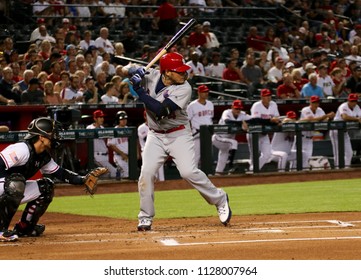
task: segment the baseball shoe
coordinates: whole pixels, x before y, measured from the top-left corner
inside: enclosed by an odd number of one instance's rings
[[[38,224],[33,227],[29,227],[29,225],[25,223],[21,222],[20,222],[15,225],[14,230],[20,238],[21,237],[37,237],[41,235],[45,230],[45,225],[41,224]]]
[[[139,232],[140,231],[150,231],[151,229],[152,221],[150,219],[146,219],[144,218],[140,220],[137,228]]]
[[[16,232],[8,230],[2,230],[4,231],[0,231],[0,242],[13,242],[18,240],[18,234],[17,236]]]
[[[226,201],[223,205],[219,206],[217,206],[217,209],[219,217],[220,220],[223,225],[226,226],[228,225],[232,216],[232,212],[229,206],[229,199],[227,193],[226,195]]]

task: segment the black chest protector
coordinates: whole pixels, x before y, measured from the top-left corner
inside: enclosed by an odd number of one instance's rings
[[[32,144],[31,145],[28,141],[24,141],[28,147],[30,155],[28,160],[24,165],[11,167],[11,168],[5,171],[6,173],[5,177],[9,175],[14,173],[18,173],[22,174],[25,178],[25,179],[29,179],[37,173],[39,169],[45,165],[50,162],[51,158],[50,154],[46,151],[43,152],[39,154],[36,154],[35,150]]]

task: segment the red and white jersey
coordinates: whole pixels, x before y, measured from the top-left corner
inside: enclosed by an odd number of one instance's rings
[[[108,139],[108,143],[107,144],[108,146],[113,145],[117,147],[119,149],[126,154],[128,154],[128,138],[126,137],[122,137],[118,138],[114,137],[115,138]],[[119,126],[115,126],[115,128],[120,128]],[[115,155],[116,155],[115,151],[114,154]],[[127,127],[126,125],[125,127]]]
[[[336,121],[343,120],[341,116],[343,114],[345,114],[351,117],[355,117],[360,118],[361,116],[361,110],[359,106],[360,105],[357,105],[352,109],[349,107],[347,102],[343,102],[338,108],[334,119]]]
[[[208,100],[207,99],[205,104],[201,104],[198,100],[194,100],[188,105],[187,110],[188,117],[191,123],[192,127],[192,132],[193,136],[199,129],[201,124],[202,125],[212,125],[213,123],[212,118],[213,120],[214,114],[214,106],[212,102]]]
[[[148,125],[146,123],[142,123],[144,124],[139,125],[137,130],[138,134],[139,143],[141,148],[142,153],[143,152],[146,140],[147,134],[148,136],[149,129]]]
[[[280,115],[279,113],[277,104],[273,101],[271,101],[267,109],[263,104],[262,101],[258,101],[254,103],[251,108],[251,114],[252,118],[270,119],[274,117],[279,117]]]
[[[148,110],[147,111],[147,119],[149,128],[155,130],[167,130],[183,125],[189,127],[189,122],[188,117],[186,112],[186,108],[189,102],[190,102],[192,90],[190,85],[187,81],[180,85],[172,85],[164,88],[157,93],[155,92],[157,84],[161,76],[160,71],[153,69],[149,69],[149,74],[145,75],[144,79],[145,81],[145,88],[150,96],[159,102],[163,102],[165,98],[169,98],[173,102],[181,109],[177,109],[168,116],[160,120],[157,120],[155,114]]]
[[[227,121],[228,120],[232,121],[236,121],[240,122],[245,121],[251,119],[251,116],[242,111],[240,113],[236,118],[232,112],[232,109],[227,109],[225,110],[224,110],[218,124],[223,125],[225,125]],[[221,136],[227,138],[233,139],[235,138],[235,134],[218,134]]]
[[[273,151],[280,151],[284,152],[288,154],[290,153],[294,142],[294,133],[292,132],[277,132],[273,134],[273,135],[271,143],[271,147]]]
[[[30,157],[30,152],[27,144],[23,142],[12,144],[5,148],[4,150],[0,152],[0,156],[4,162],[6,166],[6,170],[11,169],[9,168],[20,166],[24,166],[28,161]],[[51,174],[55,172],[59,169],[59,166],[52,158],[48,163],[43,166],[39,166],[39,169],[42,174]],[[35,168],[37,163],[34,161]]]
[[[106,145],[106,139],[94,139],[93,141],[94,149],[94,153],[99,153],[103,154],[108,153],[108,149]],[[91,124],[87,126],[86,129],[95,129],[98,128],[94,126],[94,124]],[[98,127],[101,128],[105,128],[102,126]]]
[[[308,107],[304,107],[301,111],[300,120],[314,118],[320,117],[325,115],[325,113],[323,109],[319,107],[317,109],[315,113],[313,113],[310,106],[306,106]],[[313,131],[303,131],[302,134],[306,136],[311,137],[313,136]]]

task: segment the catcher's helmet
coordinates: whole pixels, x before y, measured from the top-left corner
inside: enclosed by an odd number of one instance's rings
[[[185,72],[191,68],[190,66],[186,65],[182,55],[178,53],[174,52],[170,53],[168,53],[162,56],[160,60],[160,69],[161,73],[166,72],[164,71],[169,70],[177,72]]]
[[[125,111],[118,111],[116,115],[116,121],[120,122],[118,121],[124,119],[125,119],[129,118],[128,117]]]
[[[45,117],[41,117],[41,118],[34,119],[28,126],[28,133],[24,138],[25,140],[30,139],[36,136],[43,136],[51,140],[56,140],[59,138],[58,135],[58,130],[54,120]]]

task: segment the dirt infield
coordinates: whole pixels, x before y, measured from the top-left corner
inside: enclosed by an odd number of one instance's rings
[[[216,216],[207,218],[157,219],[151,232],[143,233],[136,232],[136,222],[122,219],[47,213],[41,220],[48,226],[43,236],[39,238],[25,238],[13,243],[0,243],[0,259],[35,259],[40,260],[63,259],[67,260],[80,259],[111,259],[115,260],[150,259],[186,260],[191,259],[263,259],[268,260],[339,259],[361,259],[361,213],[340,213],[234,216],[230,227],[223,227]],[[359,169],[339,172],[312,172],[289,174],[250,175],[235,177],[215,177],[211,179],[217,186],[248,185],[259,183],[287,182],[294,181],[326,180],[360,177]],[[137,187],[134,181],[115,185],[106,181],[99,189],[99,193],[136,191]],[[156,184],[158,190],[190,187],[179,179]],[[56,195],[78,195],[82,192],[76,187],[61,186],[56,191]],[[17,219],[21,213],[17,213]]]

